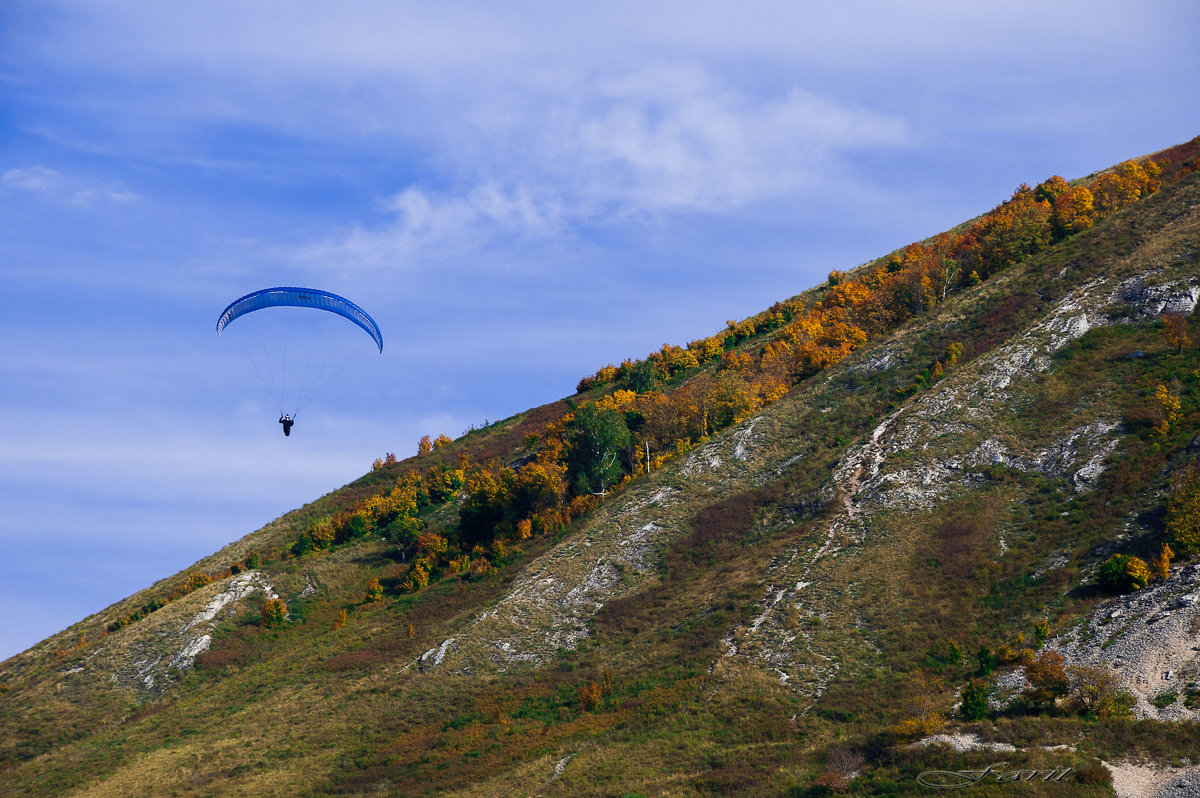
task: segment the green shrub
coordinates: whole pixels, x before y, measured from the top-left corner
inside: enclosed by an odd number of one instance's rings
[[[992,691],[992,684],[987,679],[971,679],[963,688],[961,703],[959,711],[961,717],[967,721],[976,721],[986,719],[990,714],[988,699]]]
[[[1177,701],[1178,697],[1177,693],[1172,692],[1160,695],[1152,699],[1150,703],[1158,709],[1164,709]]]

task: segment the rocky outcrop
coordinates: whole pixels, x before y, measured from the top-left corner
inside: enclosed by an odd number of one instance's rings
[[[196,658],[211,647],[213,630],[220,621],[236,612],[253,594],[260,592],[268,599],[279,598],[274,589],[260,571],[247,571],[204,587],[162,608],[143,619],[104,638],[83,661],[66,672],[67,676],[90,675],[97,678],[105,678],[125,688],[155,694],[163,693],[171,682],[170,671],[192,668]]]
[[[605,603],[623,594],[648,577],[656,563],[656,552],[669,535],[678,531],[662,514],[679,501],[679,489],[667,486],[624,496],[616,502],[624,507],[583,535],[572,536],[530,566],[492,607],[469,620],[459,633],[426,652],[414,665],[421,671],[442,667],[468,672],[487,662],[502,668],[516,664],[540,664],[561,648],[574,648],[588,633],[590,619]]]
[[[1120,283],[1110,296],[1113,303],[1122,303],[1133,307],[1143,316],[1157,317],[1167,313],[1191,313],[1195,308],[1200,297],[1200,286],[1193,281],[1171,283],[1159,285],[1148,284],[1147,275],[1127,279]]]
[[[1112,669],[1122,688],[1136,697],[1135,717],[1162,720],[1200,719],[1200,563],[1175,570],[1171,577],[1130,595],[1112,599],[1099,607],[1086,622],[1048,643],[1048,649],[1060,651],[1071,665],[1101,666]]]

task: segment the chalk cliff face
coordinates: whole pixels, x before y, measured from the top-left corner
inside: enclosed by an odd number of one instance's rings
[[[495,575],[475,579],[447,574],[416,594],[399,587],[407,555],[376,536],[301,555],[287,553],[299,532],[383,486],[377,473],[335,492],[0,665],[0,793],[33,795],[432,794],[794,794],[853,782],[856,795],[912,792],[920,771],[986,766],[998,755],[1039,772],[1109,763],[1119,794],[1148,795],[1191,782],[1200,706],[1200,563],[1176,562],[1169,578],[1120,598],[1096,590],[1095,569],[1113,552],[1149,557],[1162,541],[1166,498],[1197,459],[1200,407],[1197,349],[1176,353],[1163,341],[1161,314],[1193,312],[1200,296],[1200,174],[1193,174],[1082,233],[971,288],[794,387],[788,394],[625,486],[552,538],[533,538]],[[959,728],[953,711],[977,668],[976,651],[1027,645],[1035,636],[1071,664],[1109,667],[1135,699],[1132,724],[1081,718],[1065,705],[1038,715],[1020,707],[1026,672],[1015,660],[994,673],[996,716]],[[525,462],[518,442],[537,429],[520,417],[480,439],[506,462]],[[1170,435],[1155,434],[1154,389],[1162,383],[1184,402]],[[952,344],[963,353],[936,381],[914,382]],[[261,622],[269,599],[286,603],[288,620],[271,629]],[[454,501],[424,517],[431,530],[457,522]],[[1110,794],[1107,784],[1072,780],[1073,794]],[[177,589],[193,571],[217,575],[199,589]],[[370,578],[380,578],[384,599],[363,598]],[[262,556],[255,568],[222,570]]]

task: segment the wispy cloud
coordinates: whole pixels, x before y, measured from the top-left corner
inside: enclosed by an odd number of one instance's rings
[[[544,142],[547,147],[558,141],[558,179],[567,186],[575,164],[584,164],[592,199],[653,211],[694,210],[722,213],[815,185],[830,178],[829,167],[841,154],[868,146],[895,146],[904,142],[907,126],[901,118],[860,108],[795,87],[775,94],[753,94],[723,83],[695,66],[665,65],[620,76],[600,78],[586,96],[594,98],[591,104],[577,106]]]
[[[435,247],[444,259],[477,248],[498,235],[536,237],[549,235],[558,229],[563,217],[560,201],[552,197],[536,197],[525,186],[506,187],[494,182],[485,182],[458,193],[408,187],[383,202],[385,210],[394,215],[394,221],[373,230],[358,223],[328,240],[301,247],[297,256],[304,261],[326,264],[332,259],[349,264],[410,264]]]
[[[753,93],[725,83],[696,65],[664,64],[633,72],[589,77],[583,84],[523,98],[504,108],[496,102],[474,109],[457,145],[449,150],[458,160],[452,170],[479,176],[460,189],[408,185],[383,203],[394,220],[376,227],[359,224],[305,250],[305,256],[326,259],[332,252],[353,263],[409,262],[433,248],[458,254],[505,236],[535,239],[568,232],[576,225],[618,225],[632,217],[695,213],[735,213],[758,203],[781,200],[795,194],[827,191],[846,178],[839,165],[847,154],[866,147],[904,146],[909,130],[903,118],[839,102],[796,87],[772,94]]]
[[[139,198],[137,194],[122,187],[118,184],[91,185],[82,180],[65,175],[56,170],[41,166],[8,169],[0,177],[0,186],[8,190],[36,195],[50,203],[84,209],[100,204],[121,205],[136,202]]]

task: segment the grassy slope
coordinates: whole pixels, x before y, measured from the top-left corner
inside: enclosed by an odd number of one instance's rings
[[[873,513],[864,536],[840,541],[838,554],[813,565],[821,589],[788,621],[819,667],[821,652],[838,651],[838,666],[824,692],[789,689],[748,658],[723,658],[722,638],[755,616],[773,557],[815,549],[830,519],[829,474],[850,443],[860,442],[897,407],[896,392],[956,340],[965,344],[960,371],[1031,324],[1074,286],[1119,269],[1136,274],[1155,262],[1182,275],[1200,272],[1195,258],[1173,261],[1181,240],[1163,236],[1200,198],[1195,176],[972,292],[803,385],[765,413],[760,431],[763,462],[800,461],[776,476],[768,468],[717,478],[676,509],[675,531],[660,542],[657,570],[599,611],[588,639],[539,668],[422,675],[408,665],[506,592],[506,585],[557,543],[541,540],[500,577],[479,583],[441,582],[418,596],[361,606],[362,585],[391,569],[385,545],[373,541],[271,567],[273,581],[284,595],[295,595],[309,573],[322,587],[317,597],[293,606],[293,624],[279,631],[260,630],[249,612],[224,626],[211,654],[164,697],[147,701],[110,685],[70,677],[52,652],[145,601],[138,595],[2,665],[12,690],[0,698],[0,794],[374,794],[563,794],[775,794],[806,789],[832,746],[851,745],[868,753],[862,792],[921,792],[912,779],[919,770],[989,764],[991,754],[909,753],[881,732],[909,712],[915,672],[940,668],[948,690],[974,662],[945,666],[935,658],[941,641],[952,636],[968,651],[1006,641],[1044,614],[1064,625],[1098,599],[1079,587],[1083,571],[1126,523],[1161,506],[1166,473],[1198,427],[1193,412],[1170,445],[1155,452],[1145,437],[1149,391],[1159,381],[1186,380],[1196,359],[1170,355],[1153,326],[1127,324],[1093,330],[1057,355],[1049,372],[1021,387],[1021,405],[997,422],[1008,437],[1047,439],[1085,419],[1117,413],[1131,430],[1096,492],[1076,496],[1060,481],[997,468],[984,471],[975,490],[957,492],[933,513]],[[1006,757],[1029,767],[1078,764],[1090,755],[1115,756],[1139,748],[1163,757],[1184,755],[1200,741],[1189,727],[1014,717],[988,726],[986,733],[1006,740],[1083,743],[1080,754],[1029,753]],[[242,557],[248,548],[279,549],[311,518],[362,494],[384,475],[370,475],[213,555],[212,566]],[[563,407],[544,407],[456,442],[478,455],[517,452],[526,432]],[[607,672],[614,686],[597,713],[581,713],[576,690]],[[619,498],[567,532],[566,540],[601,527],[618,512]],[[872,375],[851,370],[886,350],[902,362]],[[679,463],[651,477],[651,485],[687,484]],[[1069,565],[1030,579],[1050,555],[1069,551]],[[1148,530],[1124,539],[1127,550],[1150,544],[1153,517]],[[330,628],[342,608],[353,612],[345,629]],[[1074,783],[1058,794],[1106,794]],[[1006,532],[1011,548],[1000,557],[996,532]]]

